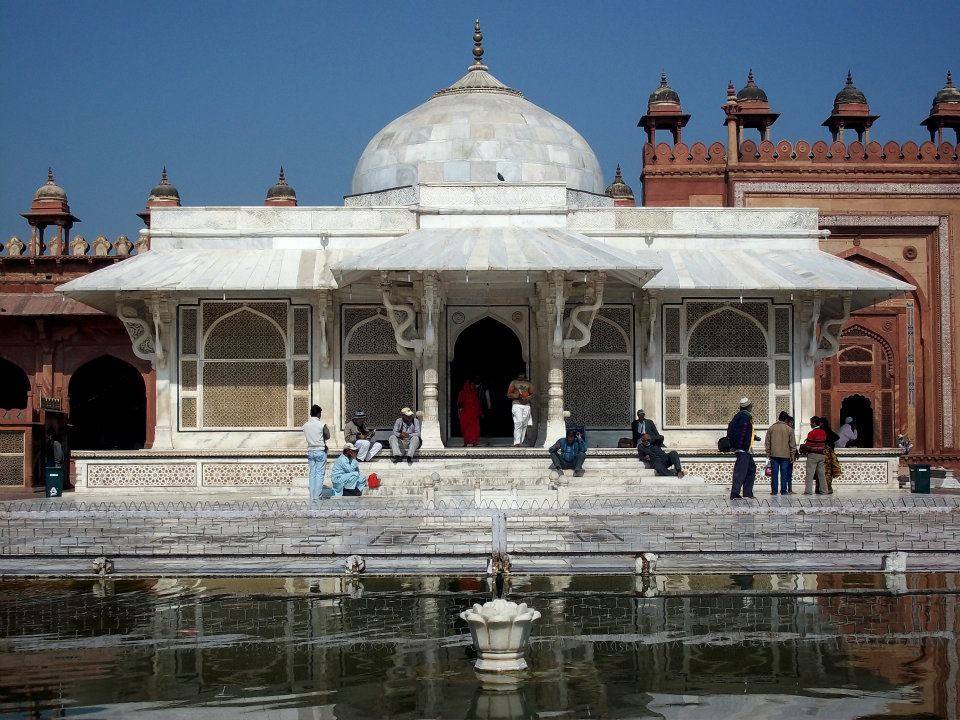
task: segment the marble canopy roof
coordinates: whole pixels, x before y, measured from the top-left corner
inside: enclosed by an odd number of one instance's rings
[[[638,249],[623,247],[634,240],[620,237],[613,241],[558,228],[493,227],[419,228],[350,252],[348,248],[304,249],[270,247],[267,238],[260,238],[254,248],[237,238],[216,242],[217,249],[170,247],[157,248],[59,286],[64,295],[110,313],[114,310],[117,293],[220,294],[259,296],[322,290],[334,290],[383,271],[410,272],[436,271],[456,276],[471,272],[498,274],[562,271],[584,272],[603,271],[626,282],[651,290],[677,290],[696,295],[775,292],[820,293],[825,305],[840,304],[843,293],[850,296],[852,310],[864,307],[914,289],[908,284],[819,250],[811,241],[797,241],[790,247],[747,241],[705,249],[701,247],[651,247],[637,237]]]
[[[112,312],[116,302],[116,293],[224,293],[253,295],[336,289],[337,284],[331,272],[327,251],[307,249],[241,248],[232,250],[172,249],[152,250],[73,280],[56,288],[63,294],[97,308]]]
[[[334,271],[346,274],[394,271],[455,273],[514,272],[521,273],[563,271],[605,271],[640,287],[661,269],[656,259],[616,248],[577,233],[557,228],[530,228],[505,226],[477,228],[420,228],[364,252],[345,256]]]
[[[748,249],[743,248],[708,250],[641,250],[640,254],[649,254],[663,269],[643,287],[649,290],[678,290],[701,294],[739,292],[819,292],[823,294],[825,303],[830,306],[840,293],[849,293],[853,311],[913,290],[913,286],[874,270],[843,259],[818,249],[766,249],[755,247]]]

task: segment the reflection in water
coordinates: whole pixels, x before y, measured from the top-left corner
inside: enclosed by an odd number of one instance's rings
[[[0,581],[0,717],[195,718],[269,717],[284,720],[344,720],[352,718],[583,718],[761,718],[957,717],[958,670],[956,577],[945,574],[912,574],[892,588],[878,574],[654,577],[636,586],[634,577],[511,577],[509,599],[527,602],[542,612],[526,656],[530,667],[514,685],[503,686],[504,678],[475,672],[467,626],[457,613],[491,597],[486,581],[478,578],[350,579],[339,578],[32,581]]]

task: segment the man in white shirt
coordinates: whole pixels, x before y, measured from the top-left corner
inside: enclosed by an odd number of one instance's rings
[[[837,448],[844,448],[848,446],[850,442],[856,441],[858,437],[858,432],[853,426],[853,417],[846,417],[844,423],[840,428],[838,434],[839,438],[835,444]]]
[[[317,405],[313,405],[310,410],[310,417],[302,428],[307,447],[308,477],[310,499],[315,501],[320,499],[321,495],[327,457],[327,442],[330,438],[330,431],[326,424],[321,421],[322,409]]]

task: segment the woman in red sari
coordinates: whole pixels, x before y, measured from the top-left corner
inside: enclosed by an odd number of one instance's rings
[[[465,446],[477,446],[480,436],[480,419],[482,415],[482,410],[476,385],[470,379],[466,379],[457,397],[460,426]]]

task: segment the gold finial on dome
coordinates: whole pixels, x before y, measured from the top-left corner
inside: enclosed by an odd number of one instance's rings
[[[482,45],[483,36],[480,25],[480,20],[476,18],[473,37],[474,45],[473,51],[474,63],[468,70],[485,70],[489,69],[483,63],[484,49]]]

